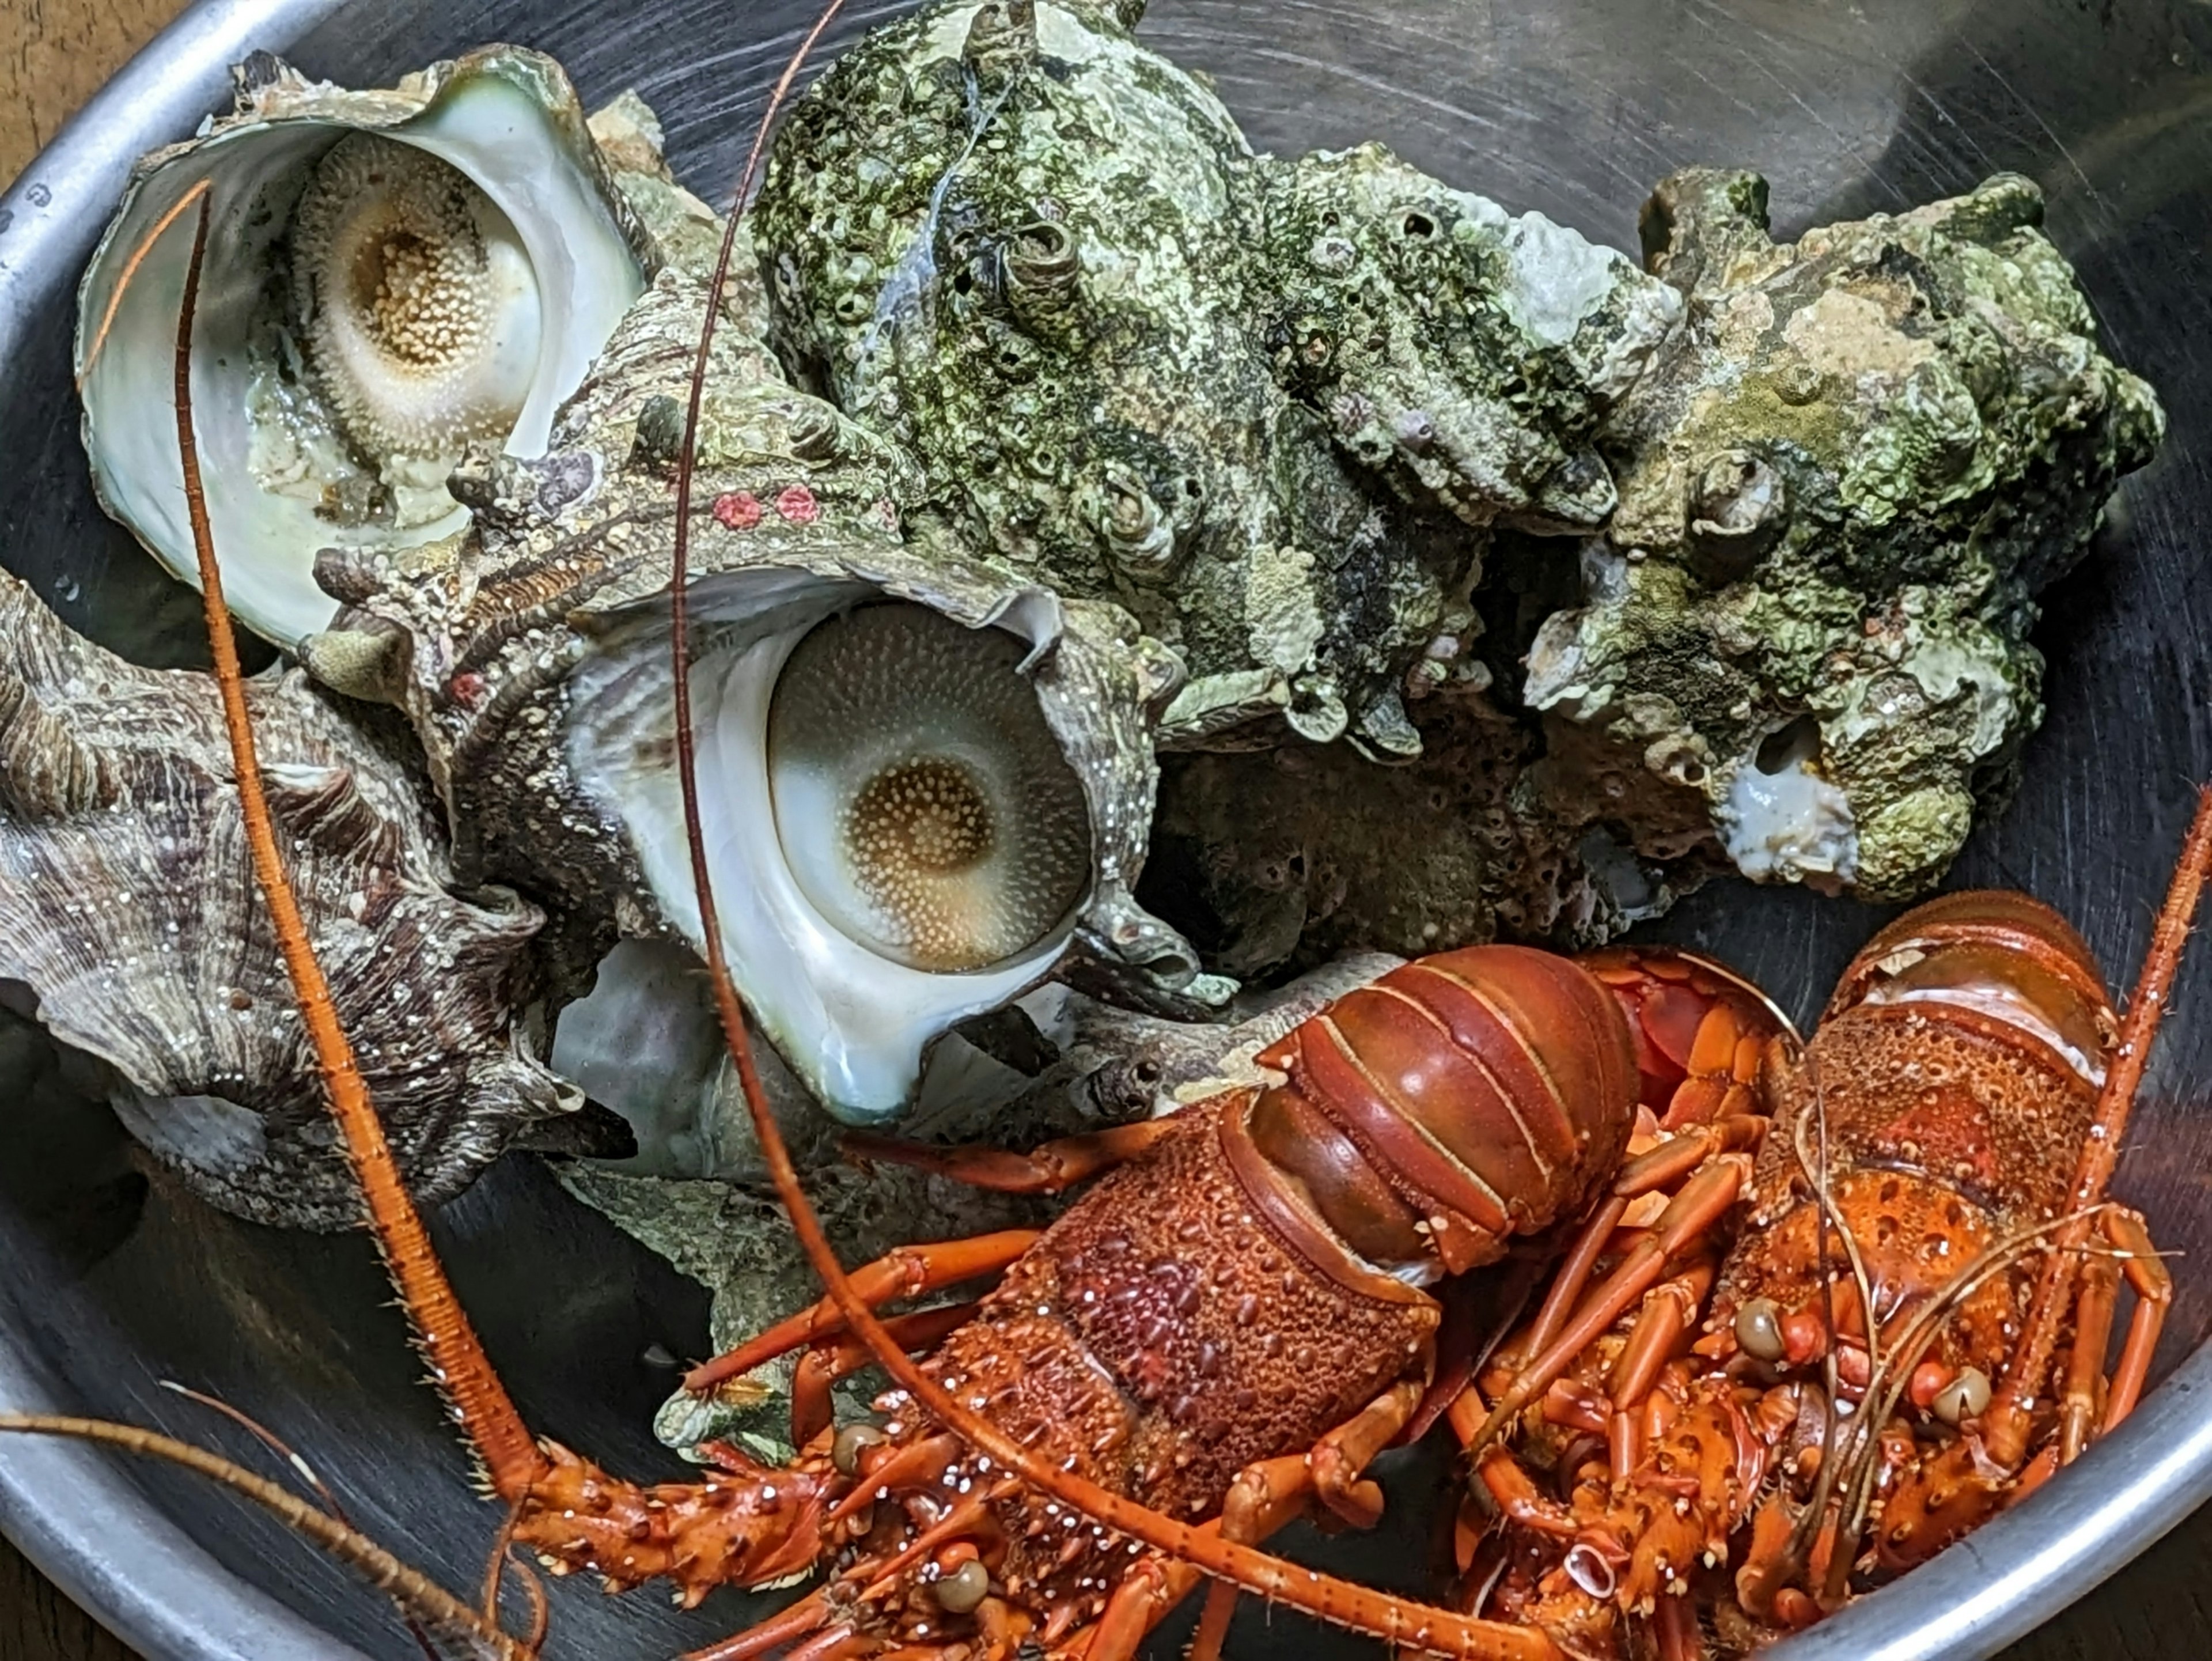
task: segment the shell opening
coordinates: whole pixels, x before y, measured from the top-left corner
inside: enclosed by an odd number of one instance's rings
[[[943,973],[979,970],[1029,949],[1064,922],[1083,899],[1093,862],[1087,801],[1020,667],[1024,645],[1000,630],[975,630],[920,605],[902,602],[867,605],[819,623],[793,651],[778,680],[769,717],[769,774],[778,837],[800,890],[826,919],[856,940],[905,965]]]
[[[531,259],[514,223],[460,169],[422,149],[374,134],[356,132],[332,146],[319,164],[297,209],[294,234],[294,282],[304,309],[308,361],[347,434],[363,452],[431,463],[433,476],[471,441],[501,440],[517,423],[536,377],[544,326],[543,307]]]
[[[732,970],[775,1050],[826,1110],[848,1124],[882,1123],[915,1105],[926,1055],[956,1025],[1018,996],[1042,980],[1066,946],[1097,879],[1093,827],[1111,827],[1115,803],[1093,800],[1098,778],[1054,735],[1044,690],[1024,665],[1060,642],[1058,608],[1028,603],[1029,595],[949,615],[851,578],[763,566],[706,576],[693,585],[691,613],[701,638],[692,666],[702,822]],[[665,921],[695,944],[702,936],[675,770],[665,612],[647,605],[570,676],[566,746],[577,781],[623,822]]]

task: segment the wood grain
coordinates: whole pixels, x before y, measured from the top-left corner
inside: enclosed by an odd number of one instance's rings
[[[11,180],[74,110],[122,63],[184,7],[181,0],[0,0],[0,180]],[[2207,1509],[2097,1592],[2007,1654],[2002,1661],[2154,1661],[2212,1654],[2212,1509]],[[129,1652],[66,1600],[3,1540],[0,1540],[0,1661],[132,1661]]]
[[[52,137],[65,119],[120,64],[183,9],[182,0],[0,0],[0,179],[11,179]]]

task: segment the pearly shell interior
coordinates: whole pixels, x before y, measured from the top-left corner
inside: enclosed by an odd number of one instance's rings
[[[326,398],[307,362],[311,343],[289,295],[295,217],[334,149],[360,136],[360,121],[304,116],[234,122],[169,154],[137,182],[94,256],[81,289],[76,358],[85,411],[84,437],[100,500],[174,575],[197,581],[174,429],[172,381],[177,322],[193,237],[189,215],[149,243],[152,230],[202,178],[211,181],[209,241],[193,345],[192,391],[210,516],[232,611],[252,630],[288,648],[329,623],[337,606],[313,579],[316,551],[331,545],[413,546],[453,534],[468,516],[442,488],[451,457],[369,453],[341,398]],[[546,106],[541,59],[498,52],[457,69],[419,113],[380,130],[373,142],[435,157],[470,181],[471,216],[486,229],[505,310],[489,320],[502,392],[476,403],[479,427],[496,425],[511,455],[543,454],[555,416],[644,283],[642,270],[591,161],[580,160]],[[393,458],[418,462],[393,490],[382,476]]]
[[[884,1123],[911,1104],[927,1047],[951,1025],[1006,1003],[1044,977],[1068,942],[1092,881],[1094,830],[1082,788],[1044,727],[1024,669],[1054,637],[1048,608],[1012,605],[975,628],[854,581],[764,568],[702,578],[690,600],[702,634],[691,669],[704,833],[726,952],[746,1001],[787,1062],[833,1115],[851,1123]],[[580,666],[570,682],[568,752],[575,776],[625,824],[650,888],[671,925],[696,946],[702,940],[675,765],[665,636],[651,631]],[[949,816],[934,806],[884,802],[918,767],[960,772],[967,792]],[[838,683],[840,666],[871,653],[893,673],[866,686]],[[981,842],[963,812],[980,807],[988,826]],[[905,634],[903,654],[881,649]]]

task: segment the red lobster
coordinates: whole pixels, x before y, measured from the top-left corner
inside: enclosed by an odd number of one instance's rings
[[[2014,892],[1961,892],[1918,907],[1880,932],[1852,960],[1804,1055],[1779,1075],[1774,1129],[1759,1152],[1734,1248],[1688,1238],[1667,1247],[1663,1286],[1621,1297],[1628,1258],[1571,1318],[1533,1328],[1507,1348],[1530,1361],[1516,1378],[1501,1363],[1487,1419],[1470,1399],[1457,1409],[1484,1496],[1507,1519],[1504,1542],[1485,1552],[1484,1606],[1539,1627],[1577,1656],[1638,1652],[1623,1627],[1650,1616],[1667,1661],[1704,1652],[1696,1610],[1709,1608],[1725,1649],[1741,1650],[1839,1607],[1853,1589],[1922,1561],[2036,1486],[2130,1412],[2142,1390],[2172,1291],[2142,1217],[2103,1198],[2141,1072],[2212,855],[2212,791],[2203,795],[2124,1028],[2115,1019],[2089,948],[2054,910]],[[1551,1466],[1560,1498],[1547,1494],[1497,1431],[1526,1415],[1520,1446]],[[2136,1299],[2117,1363],[2104,1370],[2123,1275]],[[1593,1244],[1593,1265],[1623,1250],[1620,1238]]]

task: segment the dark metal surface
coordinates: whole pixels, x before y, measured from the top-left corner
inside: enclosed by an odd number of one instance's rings
[[[2200,261],[2212,227],[2212,11],[2193,0],[1159,0],[1148,37],[1215,77],[1258,145],[1291,149],[1380,138],[1431,170],[1627,248],[1650,184],[1687,162],[1756,166],[1770,174],[1779,229],[1921,201],[2013,167],[2044,184],[2054,237],[2080,267],[2116,356],[2152,378],[2173,419],[2162,459],[2129,485],[2095,558],[2050,598],[2048,716],[2014,806],[1978,835],[1954,881],[2025,886],[2061,907],[2123,980],[2140,952],[2196,779],[2212,770],[2203,545],[2212,374]],[[0,1032],[0,1406],[52,1405],[155,1425],[243,1451],[228,1430],[155,1386],[166,1376],[222,1394],[307,1451],[371,1532],[460,1589],[474,1585],[493,1526],[437,1416],[364,1243],[283,1236],[220,1218],[131,1170],[112,1120],[54,1083],[38,1043]],[[477,40],[509,38],[562,57],[592,100],[635,83],[665,113],[678,172],[708,197],[720,193],[811,4],[580,0],[468,6],[257,0],[198,7],[70,126],[0,206],[0,558],[33,580],[71,624],[142,655],[192,656],[193,611],[91,504],[67,377],[71,288],[135,154],[185,132],[225,97],[222,64],[259,46],[351,84],[373,83]],[[1790,1646],[1793,1658],[1978,1657],[2021,1633],[2109,1573],[2212,1492],[2212,1280],[2190,1267],[2211,1251],[2212,960],[2197,961],[2153,1069],[2120,1185],[2184,1257],[2156,1393],[2124,1433],[2033,1501],[1936,1563]],[[414,1654],[380,1603],[243,1509],[191,1482],[45,1444],[0,1445],[0,1524],[66,1587],[148,1653],[210,1661]],[[638,1475],[666,1469],[645,1427],[670,1379],[641,1359],[651,1344],[689,1354],[705,1342],[701,1295],[562,1196],[542,1171],[510,1161],[440,1220],[449,1263],[532,1424]],[[1657,930],[1732,958],[1802,1015],[1876,918],[1864,909],[1731,886],[1708,890]],[[682,1617],[649,1593],[616,1603],[566,1586],[556,1598],[556,1652],[607,1660],[661,1654],[735,1625],[743,1599]],[[1236,1642],[1243,1655],[1316,1653],[1310,1628],[1252,1615]],[[1419,1472],[1406,1476],[1397,1583],[1419,1585]],[[884,13],[864,6],[840,39]]]

